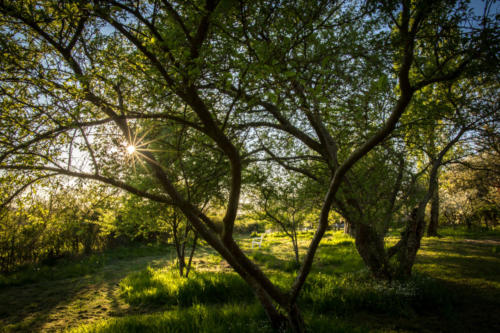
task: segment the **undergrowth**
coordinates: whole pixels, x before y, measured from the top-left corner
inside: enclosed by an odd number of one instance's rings
[[[44,281],[50,281],[63,279],[83,276],[94,273],[110,262],[118,260],[124,260],[132,258],[137,258],[146,256],[163,255],[171,251],[171,247],[166,245],[147,245],[140,244],[133,246],[124,246],[85,256],[80,256],[61,258],[50,265],[37,264],[24,266],[13,272],[6,274],[0,274],[0,288]]]

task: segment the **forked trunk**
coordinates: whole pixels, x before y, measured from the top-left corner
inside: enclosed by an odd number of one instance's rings
[[[424,214],[425,208],[425,204],[423,207],[415,208],[408,225],[403,234],[401,240],[398,244],[397,255],[396,278],[401,279],[407,279],[411,276],[412,268],[415,262],[416,256],[421,244],[421,240],[424,234],[425,226]]]
[[[288,331],[286,332],[300,333],[305,332],[305,325],[299,309],[295,303],[288,306],[282,303],[282,308],[288,308],[286,315],[280,312],[275,305],[271,297],[259,286],[253,281],[247,280],[254,291],[254,292],[264,309],[268,319],[269,320],[274,331],[279,332]]]
[[[195,234],[189,258],[186,268],[186,272],[185,277],[187,278],[189,274],[192,265],[192,261],[196,248],[198,236],[198,234],[196,231]]]

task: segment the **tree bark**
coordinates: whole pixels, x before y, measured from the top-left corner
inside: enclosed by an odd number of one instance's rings
[[[416,255],[420,247],[425,228],[425,218],[424,220],[426,202],[421,202],[418,208],[414,209],[408,225],[403,234],[399,245],[397,257],[398,264],[396,268],[395,277],[402,280],[408,279],[411,275],[413,265],[415,261]]]
[[[431,204],[430,221],[427,232],[427,236],[438,236],[438,231],[437,233],[439,222],[439,187],[438,180],[436,177],[435,189],[433,193]]]
[[[355,235],[355,230],[354,225],[346,220],[344,223],[344,234],[346,234],[352,237],[356,236]]]
[[[192,261],[196,248],[197,244],[198,234],[194,231],[195,234],[189,258],[186,268],[186,272],[185,277],[187,278],[189,274],[192,265]]]
[[[292,332],[295,333],[301,333],[305,331],[305,325],[302,317],[298,308],[296,304],[293,304],[289,309],[287,318],[288,320],[288,325]]]
[[[389,267],[388,258],[386,252],[385,252],[383,236],[379,235],[375,229],[371,226],[363,223],[357,223],[356,228],[356,235],[355,242],[358,252],[374,277],[381,279],[390,280],[392,277]]]

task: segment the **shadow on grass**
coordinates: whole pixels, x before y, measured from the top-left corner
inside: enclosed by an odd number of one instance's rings
[[[66,307],[83,292],[88,288],[83,282],[73,279],[57,281],[56,283],[45,282],[29,285],[12,287],[8,289],[4,289],[0,291],[0,297],[2,301],[0,304],[0,322],[4,332],[17,331],[31,332],[41,327],[50,320],[50,314]]]
[[[443,286],[453,293],[455,315],[459,318],[460,326],[453,329],[445,329],[445,331],[466,332],[500,332],[500,322],[498,318],[498,311],[500,307],[500,254],[496,248],[496,244],[487,242],[456,239],[439,239],[429,238],[424,240],[423,246],[417,257],[416,270],[430,275],[440,280]]]
[[[472,243],[461,241],[440,241],[432,239],[427,239],[417,258],[416,269],[424,270],[437,277],[445,279],[455,279],[459,278],[463,280],[471,279],[482,280],[486,283],[491,282],[496,283],[500,283],[500,276],[499,272],[500,262],[500,254],[496,249],[496,245],[476,243]]]
[[[134,269],[140,269],[150,265],[154,257],[145,257],[140,259],[126,260],[118,260],[89,275],[66,279],[57,279],[53,281],[46,281],[18,286],[3,287],[0,291],[0,332],[25,332],[44,331],[49,329],[58,330],[92,318],[97,318],[110,311],[115,314],[121,313],[122,309],[118,305],[118,301],[113,294],[113,289],[117,289],[117,283]],[[112,296],[108,302],[108,295]]]

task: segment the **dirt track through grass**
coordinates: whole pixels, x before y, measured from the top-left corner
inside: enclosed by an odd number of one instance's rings
[[[119,282],[132,272],[144,269],[148,266],[159,268],[172,264],[172,253],[111,260],[94,273],[79,277],[27,284],[18,286],[0,288],[0,332],[55,332],[115,317],[122,317],[133,314],[158,313],[169,309],[161,307],[138,306],[132,307],[119,297]],[[500,308],[500,241],[496,239],[454,239],[448,238],[425,238],[419,255],[416,270],[444,282],[456,295],[459,300],[459,308],[448,329],[461,332],[489,332],[500,331],[500,322],[496,317]],[[359,270],[362,265],[353,247],[352,241],[346,241],[335,236],[325,239],[318,254],[316,269],[322,271],[327,269],[334,274]],[[355,323],[363,322],[371,327],[396,329],[398,331],[430,331],[443,328],[441,319],[430,314],[422,321],[417,318],[400,319],[382,314],[359,313],[352,316],[349,321]],[[275,236],[265,241],[261,250],[250,250],[249,245],[244,247],[265,266],[269,269],[287,259],[288,248],[285,239]],[[227,271],[231,269],[207,247],[201,247],[195,262],[197,270],[210,270]]]
[[[48,281],[0,289],[0,321],[4,331],[22,331],[26,332],[39,331],[47,332],[63,330],[67,328],[90,323],[104,318],[127,315],[130,307],[118,297],[118,282],[132,271],[142,269],[148,266],[157,267],[168,264],[168,259],[164,256],[148,256],[139,258],[117,260],[106,265],[100,270],[94,274],[81,277],[52,281]]]

